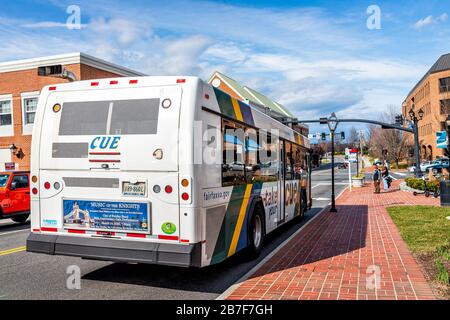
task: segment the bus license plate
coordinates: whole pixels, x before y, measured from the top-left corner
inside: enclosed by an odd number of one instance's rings
[[[146,188],[146,183],[144,182],[133,183],[127,182],[123,182],[122,194],[125,196],[145,196]]]

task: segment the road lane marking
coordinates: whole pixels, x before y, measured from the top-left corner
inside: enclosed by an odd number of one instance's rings
[[[406,173],[398,172],[393,172],[393,174],[401,176],[406,176],[407,174]]]
[[[22,232],[26,231],[30,232],[30,229],[26,228],[28,229],[17,230],[8,232],[0,233],[0,236],[11,234]]]
[[[0,256],[3,256],[15,253],[24,251],[26,250],[26,246],[21,246],[23,247],[19,247],[6,250],[2,251],[0,251]]]
[[[319,186],[331,186],[331,182],[329,183],[319,183],[311,187],[313,189]],[[335,185],[348,185],[348,182],[335,182]]]

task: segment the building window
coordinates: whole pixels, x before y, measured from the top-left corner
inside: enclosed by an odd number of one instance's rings
[[[440,100],[440,112],[443,116],[444,115],[450,114],[450,99],[446,99],[444,100]]]
[[[445,78],[439,79],[440,92],[442,93],[445,92],[450,92],[450,77]]]
[[[11,100],[3,100],[1,101],[0,102],[0,126],[8,126],[12,124],[12,110],[11,106],[12,104]]]
[[[24,108],[24,125],[33,124],[35,119],[35,115],[37,108],[38,99],[39,98],[36,97],[32,98],[26,98],[23,100]]]
[[[33,125],[35,121],[35,117],[38,103],[39,91],[29,92],[21,93],[21,98],[22,120],[22,135],[31,135],[33,130]]]

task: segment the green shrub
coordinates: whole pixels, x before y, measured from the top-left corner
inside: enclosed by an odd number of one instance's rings
[[[424,190],[424,181],[423,179],[413,178],[406,178],[405,181],[408,187],[418,190]],[[439,181],[435,180],[433,181],[428,181],[426,182],[427,186],[427,190],[431,192],[435,192],[439,187]]]

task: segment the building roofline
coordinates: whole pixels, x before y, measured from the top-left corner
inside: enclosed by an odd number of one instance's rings
[[[0,62],[0,73],[20,71],[32,69],[36,68],[40,66],[58,64],[66,65],[71,64],[82,64],[97,68],[98,69],[114,73],[123,76],[145,76],[145,74],[130,69],[80,52],[71,53],[27,59],[3,62]]]
[[[216,77],[220,78],[228,87],[240,97],[242,98],[240,99],[245,99],[245,97],[241,96],[243,95],[239,93],[225,78],[223,74],[217,71],[215,71],[208,81],[209,84],[213,80],[215,76]]]
[[[406,102],[406,100],[424,81],[426,79],[432,74],[433,74],[450,70],[450,53],[448,53],[440,56],[432,66],[425,74],[409,92],[405,99]]]

